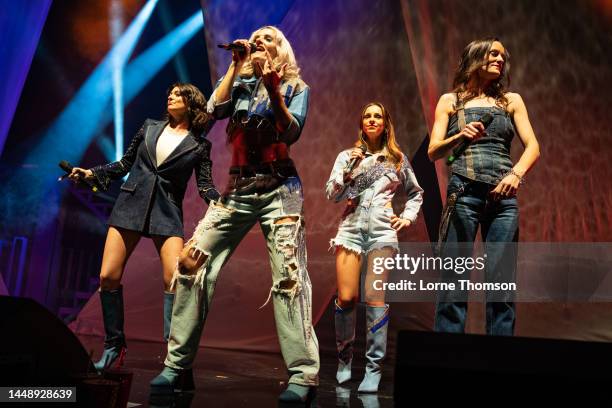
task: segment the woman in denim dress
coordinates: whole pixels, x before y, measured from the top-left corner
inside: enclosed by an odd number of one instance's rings
[[[214,122],[206,110],[206,99],[198,88],[191,84],[177,83],[168,88],[167,105],[167,119],[159,121],[148,118],[134,137],[121,160],[89,169],[75,167],[69,177],[77,182],[81,178],[90,179],[106,190],[112,181],[120,179],[129,174],[121,189],[108,222],[109,227],[105,244],[100,274],[100,297],[105,333],[104,351],[99,361],[94,364],[95,368],[101,371],[113,366],[121,366],[126,350],[124,327],[123,290],[121,284],[124,268],[131,254],[142,237],[150,237],[159,253],[162,266],[164,286],[164,341],[168,339],[174,294],[169,288],[176,261],[184,245],[182,203],[189,179],[195,173],[199,195],[206,201],[215,200],[220,196],[212,181],[212,163],[210,159],[211,144],[205,137]]]
[[[450,163],[451,174],[447,192],[447,204],[440,227],[441,253],[444,257],[471,256],[473,244],[479,225],[486,253],[485,281],[507,284],[515,281],[516,267],[516,244],[518,240],[518,208],[516,194],[526,175],[539,157],[539,146],[529,120],[526,107],[520,95],[505,91],[509,70],[509,52],[497,38],[472,41],[464,50],[454,78],[453,91],[442,96],[437,104],[428,152],[431,161],[443,159],[452,151],[456,159]],[[438,293],[435,316],[435,331],[464,333],[467,310],[467,291],[457,289]],[[488,291],[486,295],[486,333],[494,335],[513,335],[516,316],[513,293]],[[516,133],[525,148],[520,158],[513,166],[510,156],[511,141]],[[458,274],[451,270],[441,275],[443,280],[457,283],[457,278],[468,279],[467,274]]]
[[[422,201],[422,191],[407,158],[400,150],[395,139],[395,134],[390,115],[381,103],[373,102],[365,106],[360,116],[359,137],[353,149],[345,150],[338,155],[326,188],[327,198],[337,202],[346,199],[347,203],[336,237],[331,240],[331,246],[335,248],[338,292],[335,308],[336,341],[339,359],[337,378],[338,384],[350,380],[353,345],[355,337],[355,304],[358,300],[361,264],[365,259],[369,264],[365,287],[371,287],[372,271],[371,264],[376,257],[392,257],[398,249],[397,233],[415,223]],[[386,353],[387,334],[389,305],[385,304],[384,293],[377,291],[365,291],[367,328],[366,373],[358,389],[359,392],[377,392],[381,376],[381,363]],[[391,202],[400,185],[404,188],[408,198],[403,212],[398,216],[394,214]]]

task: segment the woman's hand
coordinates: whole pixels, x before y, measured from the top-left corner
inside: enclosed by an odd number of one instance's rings
[[[392,214],[390,218],[391,225],[393,229],[397,232],[401,231],[404,227],[405,228],[409,227],[412,223],[410,220],[404,219],[398,217],[394,214]]]
[[[242,50],[233,49],[232,54],[232,59],[235,64],[240,66],[246,62],[249,58],[251,54],[251,48],[248,40],[244,39],[238,39],[233,42],[233,44],[241,45],[245,48]]]
[[[520,179],[518,175],[511,173],[503,178],[493,190],[489,193],[492,199],[496,201],[498,200],[510,198],[515,196],[517,192],[518,188],[520,184]]]
[[[82,179],[93,179],[94,177],[93,173],[91,170],[75,167],[74,167],[68,177],[70,179],[75,182],[77,182]]]
[[[365,158],[365,155],[363,151],[360,147],[355,147],[351,152],[350,157],[350,159],[349,164],[351,161],[352,163],[354,159],[357,159],[356,163],[358,163]],[[353,170],[345,168],[344,172],[343,179],[345,183],[351,180],[352,180],[351,175],[351,171],[346,171],[349,170]],[[353,166],[353,168],[355,167],[357,166]]]
[[[365,154],[362,149],[363,148],[357,147],[356,147],[352,149],[350,156],[351,161],[356,158],[360,161],[364,159],[365,158]]]
[[[485,133],[485,129],[484,125],[480,122],[469,122],[466,126],[462,131],[457,134],[465,141],[471,143],[483,137]]]
[[[268,94],[272,94],[278,91],[286,68],[287,64],[283,64],[278,71],[275,68],[271,56],[267,50],[265,52],[265,58],[253,58],[252,61],[258,68],[261,73],[262,81],[268,92]]]

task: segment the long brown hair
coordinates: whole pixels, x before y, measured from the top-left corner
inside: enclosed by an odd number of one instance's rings
[[[358,139],[355,143],[355,147],[358,147],[365,143],[367,145],[367,139],[363,131],[363,118],[366,110],[371,106],[378,106],[382,112],[384,128],[382,138],[383,147],[385,147],[388,153],[388,157],[395,165],[397,170],[400,170],[404,157],[396,141],[394,127],[389,113],[382,103],[378,102],[370,102],[364,106],[361,112],[359,120],[359,126]]]
[[[477,75],[482,66],[488,62],[489,53],[494,42],[502,42],[497,38],[493,37],[473,41],[468,44],[463,51],[459,64],[455,72],[453,83],[453,93],[457,94],[459,98],[459,103],[464,104],[468,101],[478,96],[466,87],[473,75]],[[494,98],[498,106],[506,110],[509,102],[505,96],[506,90],[510,83],[510,55],[507,49],[505,49],[503,68],[499,77],[490,83],[484,91],[486,96]]]
[[[171,93],[174,88],[178,88],[186,106],[186,113],[190,128],[197,137],[198,135],[205,130],[211,118],[206,109],[206,99],[200,90],[194,84],[177,82],[170,86],[167,91],[167,97]],[[172,121],[171,115],[167,114],[166,119]]]

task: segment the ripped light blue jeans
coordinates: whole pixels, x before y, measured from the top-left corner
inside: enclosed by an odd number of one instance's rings
[[[258,221],[265,236],[271,265],[273,281],[271,293],[280,348],[290,376],[289,383],[311,386],[318,385],[318,373],[320,364],[318,342],[312,323],[311,296],[311,284],[306,267],[306,250],[304,233],[302,185],[298,177],[290,177],[281,185],[270,192],[246,194],[232,193],[221,198],[220,203],[212,203],[187,244],[194,248],[194,257],[206,255],[207,259],[195,275],[176,273],[176,291],[168,349],[165,365],[177,369],[187,369],[192,366],[198,347],[202,330],[212,299],[219,271],[245,235]]]

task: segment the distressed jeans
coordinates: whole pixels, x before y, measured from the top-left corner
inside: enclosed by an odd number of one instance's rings
[[[450,222],[446,239],[442,248],[442,257],[471,257],[473,245],[479,224],[486,255],[485,270],[485,282],[515,282],[516,276],[518,229],[518,209],[516,197],[494,201],[490,200],[488,193],[495,187],[484,183],[469,181],[464,177],[453,175],[449,181],[448,194],[457,191],[463,186],[465,190],[457,200],[454,213]],[[436,305],[434,330],[440,332],[448,332],[463,333],[467,316],[467,291],[457,290],[451,291],[439,291]],[[493,335],[513,335],[516,315],[513,292],[492,293],[488,292],[486,296],[486,333]],[[442,281],[457,283],[457,279],[469,279],[468,272],[458,275],[452,270],[442,274]]]
[[[271,264],[273,283],[270,294],[273,303],[275,320],[281,351],[290,376],[289,382],[301,385],[318,386],[319,356],[318,342],[312,323],[311,299],[312,295],[311,284],[306,267],[306,252],[304,226],[302,211],[303,203],[302,187],[298,177],[290,177],[280,186],[270,192],[241,195],[234,193],[223,196],[220,203],[212,203],[205,216],[199,223],[187,245],[192,245],[196,257],[206,255],[207,259],[195,275],[176,273],[176,291],[168,349],[165,365],[177,369],[187,369],[192,366],[199,344],[201,334],[212,299],[219,271],[248,231],[259,221],[265,237]]]

